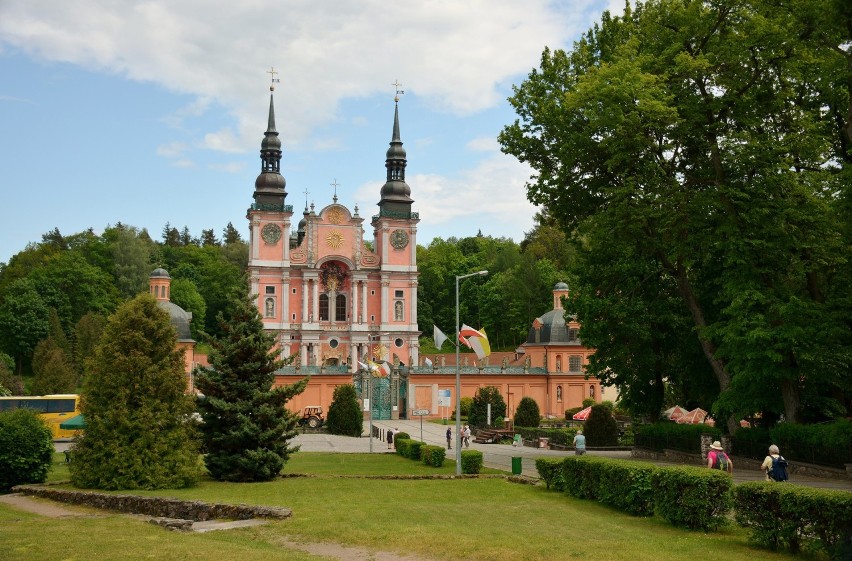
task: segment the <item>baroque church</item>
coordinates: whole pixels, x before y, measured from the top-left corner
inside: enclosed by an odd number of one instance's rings
[[[287,204],[286,180],[280,169],[282,150],[274,112],[274,88],[270,88],[268,123],[260,148],[261,168],[247,215],[250,224],[248,274],[266,330],[274,335],[282,358],[294,357],[292,363],[276,372],[276,385],[291,384],[310,374],[309,387],[287,405],[297,413],[307,406],[320,406],[327,411],[336,386],[354,383],[367,416],[377,419],[408,418],[413,410],[429,410],[427,418],[447,415],[455,406],[455,356],[421,357],[418,344],[416,235],[419,217],[412,207],[411,189],[405,179],[407,157],[400,134],[399,97],[395,97],[392,131],[385,161],[385,182],[378,194],[377,211],[366,226],[357,206],[351,210],[339,202],[336,193],[325,207],[306,206],[296,224],[292,205]],[[554,289],[554,309],[535,321],[528,341],[514,353],[496,353],[480,362],[466,352],[458,368],[462,382],[461,397],[473,397],[480,386],[500,387],[511,417],[521,398],[529,396],[538,402],[543,415],[562,417],[566,409],[578,406],[586,396],[601,400],[599,380],[585,378],[582,367],[593,350],[583,347],[576,335],[579,325],[566,323],[560,300],[568,291],[562,282]],[[387,361],[392,367],[390,371],[372,372],[363,366],[368,360]]]

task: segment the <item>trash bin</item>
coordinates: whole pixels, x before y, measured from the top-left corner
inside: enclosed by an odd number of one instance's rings
[[[522,457],[512,457],[512,475],[520,475],[522,472]]]
[[[513,440],[513,446],[523,446],[522,440],[522,436],[519,434],[515,434]]]

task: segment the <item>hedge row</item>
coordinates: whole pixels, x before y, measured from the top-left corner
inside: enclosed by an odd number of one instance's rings
[[[656,450],[673,449],[693,453],[700,453],[701,434],[711,434],[714,440],[719,440],[721,436],[721,429],[702,424],[696,425],[679,424],[669,421],[647,425],[643,425],[635,429],[634,439],[637,445]]]
[[[690,467],[661,468],[649,463],[634,461],[624,461],[598,457],[581,456],[561,459],[538,459],[535,466],[547,486],[579,498],[599,501],[632,515],[641,516],[652,516],[655,512],[674,525],[695,529],[712,530],[722,525],[731,506],[731,477],[722,472]]]
[[[421,461],[426,465],[437,467],[443,466],[446,456],[446,450],[441,446],[429,445],[423,442],[410,439],[406,433],[398,433],[407,437],[405,438],[400,437],[395,439],[396,453],[402,456],[417,461]],[[461,454],[461,465],[463,474],[480,474],[483,464],[483,456],[482,452],[475,450],[463,450]]]
[[[433,467],[442,467],[445,459],[446,454],[445,450],[442,446],[430,445],[425,445],[420,448],[421,458],[424,464]]]
[[[750,529],[750,542],[772,549],[787,549],[796,554],[804,546],[812,546],[824,549],[832,560],[852,560],[852,492],[812,488],[765,482],[749,482],[737,486],[733,492],[737,523]]]
[[[515,427],[514,431],[518,434],[521,434],[524,440],[535,440],[539,438],[548,438],[551,444],[564,445],[573,445],[573,439],[576,434],[582,427],[552,428],[543,428]]]
[[[426,445],[424,442],[418,441],[408,438],[396,438],[395,443],[396,453],[403,457],[417,461],[421,459],[421,448]]]
[[[830,423],[814,425],[806,425],[790,423],[780,423],[771,429],[761,428],[742,428],[738,429],[733,440],[733,452],[737,455],[759,459],[765,458],[769,444],[777,445],[786,459],[834,467],[842,469],[846,463],[852,463],[852,420],[842,419]]]

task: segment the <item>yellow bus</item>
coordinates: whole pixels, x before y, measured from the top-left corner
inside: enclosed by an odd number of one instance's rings
[[[5,411],[20,408],[34,409],[50,428],[54,438],[73,438],[77,431],[60,429],[60,424],[80,414],[79,403],[80,405],[79,394],[56,394],[41,396],[16,396],[0,397],[0,411]]]

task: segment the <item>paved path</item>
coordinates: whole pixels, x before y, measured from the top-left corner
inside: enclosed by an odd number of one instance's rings
[[[529,447],[518,447],[494,444],[479,444],[471,442],[470,448],[483,452],[484,463],[487,467],[512,472],[512,457],[521,457],[523,476],[538,477],[535,467],[535,459],[541,457],[564,457],[575,453],[571,451],[546,450]],[[366,437],[359,438],[343,437],[326,434],[299,434],[295,440],[295,444],[300,444],[303,451],[312,451],[350,453],[370,453],[370,439]],[[398,421],[376,421],[373,425],[384,430],[396,428],[411,435],[411,437],[434,445],[446,446],[446,425],[429,422],[422,423],[418,420],[400,420]],[[819,478],[807,476],[793,476],[792,483],[808,486],[844,490],[852,492],[852,481]],[[735,469],[733,475],[735,483],[750,481],[762,481],[765,475],[761,470]],[[614,458],[632,459],[630,451],[592,451],[587,454]],[[387,443],[374,438],[372,444],[372,453],[388,453]],[[448,451],[448,459],[455,461],[455,446],[452,451]],[[662,461],[653,461],[657,465],[679,465],[674,463]],[[368,432],[368,423],[365,423],[364,435]],[[455,436],[455,424],[450,425]]]

